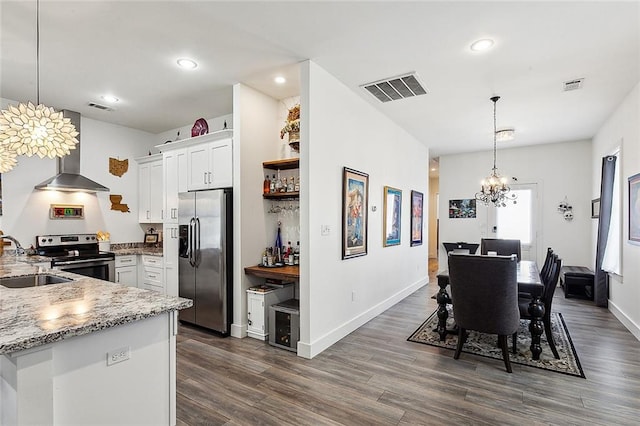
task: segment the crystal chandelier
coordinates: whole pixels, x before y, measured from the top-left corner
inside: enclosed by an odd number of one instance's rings
[[[475,194],[476,200],[483,203],[487,206],[491,204],[497,207],[506,206],[506,201],[511,201],[515,204],[516,194],[509,194],[510,190],[506,178],[501,176],[497,171],[496,160],[497,139],[496,120],[496,104],[500,97],[495,96],[490,98],[493,103],[493,166],[491,174],[481,182],[481,190]]]
[[[36,1],[36,75],[37,92],[36,105],[30,103],[21,103],[17,106],[10,106],[5,110],[0,111],[0,168],[2,172],[11,170],[15,164],[15,156],[20,155],[46,157],[53,158],[68,155],[78,142],[76,138],[78,133],[69,118],[65,118],[62,112],[56,112],[53,108],[40,104],[39,93],[39,47],[40,43],[39,28],[39,0]]]

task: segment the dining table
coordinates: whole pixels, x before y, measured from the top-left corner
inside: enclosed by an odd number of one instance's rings
[[[527,310],[532,318],[529,325],[529,329],[531,336],[531,343],[530,348],[533,360],[538,360],[542,351],[540,340],[541,336],[544,331],[544,325],[542,320],[545,312],[544,304],[541,299],[543,295],[544,288],[537,265],[534,261],[522,260],[517,263],[517,278],[518,292],[528,294],[532,297]],[[437,273],[437,280],[439,288],[436,298],[438,305],[437,315],[438,319],[438,324],[434,331],[438,333],[441,341],[446,339],[447,334],[457,333],[457,330],[446,329],[446,323],[449,314],[447,308],[447,304],[452,304],[452,300],[447,291],[447,287],[449,284],[449,277],[448,270],[444,270]]]

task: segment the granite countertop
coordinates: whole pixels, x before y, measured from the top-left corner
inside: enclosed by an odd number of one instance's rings
[[[115,248],[112,247],[110,250],[112,252],[117,256],[124,255],[147,255],[163,257],[163,249],[154,247],[137,247]]]
[[[72,282],[19,289],[0,287],[0,354],[6,354],[125,324],[158,315],[166,312],[188,308],[194,303],[189,299],[169,296],[153,291],[141,289],[95,279],[67,272],[40,268],[34,265],[34,256],[0,256],[0,277],[18,276],[44,272],[73,279]]]

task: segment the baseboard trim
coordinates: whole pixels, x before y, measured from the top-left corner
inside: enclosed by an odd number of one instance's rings
[[[231,327],[230,334],[232,337],[241,338],[247,337],[247,325],[237,324],[232,324]]]
[[[307,359],[311,359],[322,352],[329,347],[391,307],[419,289],[428,284],[428,277],[424,277],[418,281],[399,291],[385,300],[363,312],[340,326],[332,330],[310,344],[299,341],[297,348],[297,355]]]
[[[608,305],[609,311],[632,333],[636,339],[640,341],[640,327],[623,312],[616,304],[609,300]]]

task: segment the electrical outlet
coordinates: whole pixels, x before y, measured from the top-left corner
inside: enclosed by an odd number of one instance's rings
[[[326,236],[330,235],[331,231],[331,229],[330,225],[321,225],[321,234],[322,236]]]
[[[130,347],[124,347],[108,352],[107,355],[107,364],[108,366],[124,361],[128,360],[130,357]]]

